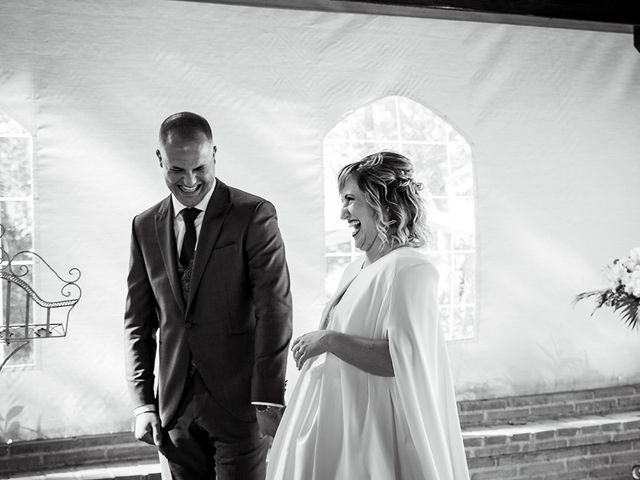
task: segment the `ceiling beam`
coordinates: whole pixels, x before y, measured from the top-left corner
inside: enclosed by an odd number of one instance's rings
[[[626,33],[633,33],[635,25],[640,25],[640,3],[636,0],[225,0],[181,0],[188,1],[292,9],[422,17],[455,20],[513,24]]]

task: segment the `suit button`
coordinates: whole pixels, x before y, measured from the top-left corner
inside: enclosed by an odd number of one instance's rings
[[[186,322],[185,324],[185,328],[188,329],[192,328],[193,324],[190,322]]]

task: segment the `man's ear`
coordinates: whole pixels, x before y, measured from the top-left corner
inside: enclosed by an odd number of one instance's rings
[[[159,149],[157,150],[156,151],[156,155],[158,158],[160,167],[164,166],[163,165],[163,163],[161,153]]]
[[[213,157],[214,165],[216,165],[216,160],[215,156],[217,152],[217,147],[215,144],[213,147]]]

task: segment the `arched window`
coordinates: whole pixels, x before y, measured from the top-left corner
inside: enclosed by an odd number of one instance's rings
[[[0,222],[5,229],[1,244],[7,253],[12,256],[21,251],[33,249],[33,200],[34,196],[33,181],[33,142],[31,134],[12,118],[0,111]],[[33,341],[11,358],[5,367],[34,365]],[[1,328],[7,318],[4,307],[6,291],[0,291],[0,309],[2,321]],[[26,313],[22,311],[11,311],[10,319],[24,319]],[[2,341],[3,348],[0,348],[0,363],[11,349]],[[24,310],[24,302],[13,301],[13,295],[20,292],[12,292],[12,308]],[[34,261],[30,258],[18,259],[13,264],[31,265]],[[33,284],[32,272],[31,267],[25,279],[28,283]],[[4,287],[4,282],[0,282],[0,290]]]
[[[328,296],[335,290],[345,266],[362,253],[357,251],[346,223],[338,218],[341,207],[336,184],[337,173],[342,166],[377,151],[390,150],[403,154],[413,161],[417,179],[424,184],[423,194],[428,206],[428,221],[432,236],[423,251],[437,267],[440,274],[439,295],[441,319],[445,336],[448,340],[470,338],[475,335],[475,210],[471,150],[466,140],[443,119],[417,102],[398,96],[389,96],[372,103],[349,114],[331,130],[325,138],[323,150],[325,197],[326,290]]]

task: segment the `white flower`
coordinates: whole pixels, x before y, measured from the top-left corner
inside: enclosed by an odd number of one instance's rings
[[[631,249],[629,253],[629,259],[636,265],[640,265],[640,247],[636,247],[636,248]]]
[[[629,272],[633,271],[634,269],[637,265],[635,261],[628,257],[627,257],[622,261],[620,262],[627,270]]]
[[[615,290],[620,284],[624,285],[629,275],[627,270],[621,261],[616,261],[607,267],[606,276],[610,289]]]
[[[628,282],[625,287],[625,292],[632,295],[636,297],[640,297],[640,266],[636,267],[629,277]]]

